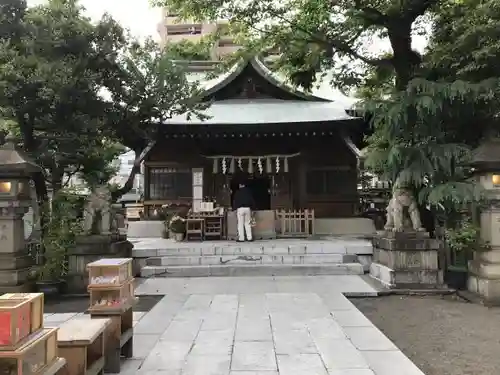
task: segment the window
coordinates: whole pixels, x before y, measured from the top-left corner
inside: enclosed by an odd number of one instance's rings
[[[167,34],[170,35],[198,35],[202,33],[202,30],[201,25],[193,25],[191,26],[183,24],[177,24],[173,25],[168,25],[167,28]]]
[[[328,169],[308,170],[306,178],[307,179],[306,186],[307,194],[319,196],[324,195],[333,195],[351,193],[356,191],[356,175],[355,171],[344,168],[338,168],[336,169]]]
[[[192,197],[192,173],[190,169],[164,168],[151,168],[149,171],[149,191],[150,199],[155,200],[162,200],[169,199],[173,200],[181,198],[188,198]]]

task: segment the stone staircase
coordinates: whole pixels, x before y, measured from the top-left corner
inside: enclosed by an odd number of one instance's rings
[[[360,263],[360,254],[371,256],[372,249],[369,241],[360,240],[356,243],[351,242],[351,246],[342,241],[280,240],[258,241],[251,243],[220,242],[184,243],[177,243],[166,240],[161,241],[165,241],[163,246],[142,246],[138,244],[134,247],[135,259],[142,253],[142,261],[140,275],[144,277],[196,277],[219,276],[268,276],[343,275],[362,275],[368,266]]]

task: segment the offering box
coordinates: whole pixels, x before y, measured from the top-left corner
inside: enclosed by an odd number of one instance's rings
[[[118,310],[130,306],[135,302],[134,293],[134,278],[120,285],[105,288],[100,286],[95,286],[89,285],[88,290],[90,294],[90,305],[89,312],[104,312],[108,310]]]
[[[18,300],[0,299],[0,350],[7,350],[15,346],[31,333],[31,305],[29,301]]]
[[[0,301],[4,300],[15,301],[28,301],[30,304],[31,317],[30,318],[30,333],[35,333],[43,328],[44,299],[44,293],[7,293],[0,296]]]
[[[105,258],[88,264],[87,269],[89,273],[89,286],[101,287],[114,286],[120,285],[129,280],[132,279],[132,258]]]

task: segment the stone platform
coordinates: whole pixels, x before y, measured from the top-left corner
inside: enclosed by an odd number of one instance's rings
[[[227,278],[180,278],[174,279],[156,278],[146,279],[137,289],[137,295],[163,295],[162,299],[147,313],[134,313],[134,357],[124,361],[120,375],[343,375],[424,375],[402,352],[355,307],[344,295],[376,295],[377,291],[357,276],[322,276],[318,277],[271,277],[233,278],[229,283]],[[46,326],[56,326],[69,319],[89,319],[83,314],[56,314],[45,317]]]
[[[143,277],[192,277],[215,276],[277,276],[296,275],[362,274],[369,269],[373,249],[370,241],[364,239],[333,237],[325,237],[316,239],[288,239],[266,240],[242,243],[231,241],[177,242],[172,240],[151,238],[147,239],[131,239],[134,245],[133,254],[135,265],[135,272]]]

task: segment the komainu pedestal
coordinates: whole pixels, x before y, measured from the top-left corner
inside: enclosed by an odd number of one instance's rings
[[[373,258],[373,262],[370,268],[370,275],[389,288],[416,289],[420,289],[439,288],[443,286],[443,273],[439,268],[439,251],[441,244],[439,240],[429,238],[428,232],[410,231],[395,232],[393,231],[381,231],[374,238],[373,243],[374,249]]]

